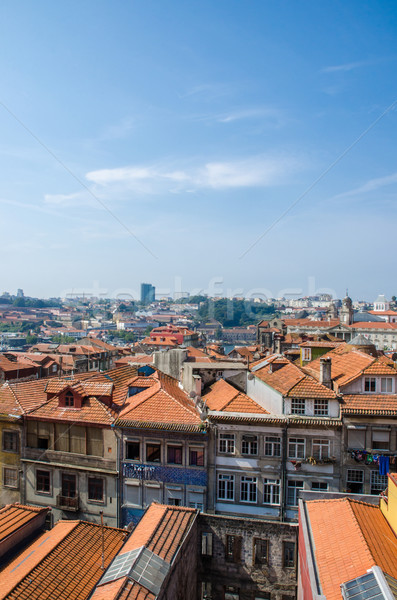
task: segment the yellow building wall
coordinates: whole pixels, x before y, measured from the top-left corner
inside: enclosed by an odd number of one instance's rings
[[[20,491],[22,482],[19,473],[21,466],[20,457],[21,459],[21,453],[22,425],[18,420],[0,414],[0,507],[6,504],[20,501]],[[18,447],[17,452],[5,451],[3,443],[3,431],[18,431]],[[18,487],[16,488],[4,486],[4,468],[7,467],[16,468],[18,471]]]
[[[380,506],[381,510],[383,514],[389,523],[393,530],[397,536],[397,478],[388,476],[388,497],[387,501],[381,497]]]

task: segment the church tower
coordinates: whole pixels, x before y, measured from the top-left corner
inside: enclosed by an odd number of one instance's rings
[[[352,305],[352,301],[350,297],[348,296],[348,292],[346,292],[346,296],[342,301],[342,306],[340,310],[340,322],[345,325],[351,325],[353,322],[353,315],[354,313]]]

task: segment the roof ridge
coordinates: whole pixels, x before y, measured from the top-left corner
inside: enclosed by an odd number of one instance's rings
[[[23,415],[24,413],[25,415],[25,410],[19,400],[13,389],[7,380],[6,384],[14,398],[17,404],[21,410]]]

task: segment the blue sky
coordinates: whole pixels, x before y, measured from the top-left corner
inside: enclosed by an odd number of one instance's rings
[[[38,2],[5,0],[0,4],[0,211],[3,252],[0,291],[23,288],[26,294],[43,297],[94,289],[106,295],[137,294],[141,281],[150,281],[162,292],[202,290],[222,294],[305,294],[328,289],[340,297],[348,286],[351,297],[374,299],[378,293],[396,294],[394,245],[397,220],[397,106],[387,110],[397,99],[397,6],[393,1],[174,0]]]

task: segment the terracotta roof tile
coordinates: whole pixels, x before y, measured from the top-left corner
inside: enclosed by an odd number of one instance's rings
[[[269,412],[264,409],[248,396],[235,388],[224,380],[221,379],[211,386],[211,391],[206,394],[203,398],[210,410],[217,411],[249,413],[264,414],[269,414]]]
[[[320,376],[320,362],[322,358],[331,358],[331,378],[336,384],[338,388],[360,376],[365,368],[369,367],[377,358],[356,350],[348,350],[346,346],[342,347],[336,348],[309,363],[304,367],[304,371],[312,375],[318,380]]]
[[[340,588],[340,584],[362,575],[370,568],[376,564],[393,577],[397,577],[397,550],[396,537],[380,510],[378,506],[344,498],[335,500],[323,500],[307,501],[305,505],[309,518],[316,562],[323,595],[329,600],[340,600],[342,596]]]
[[[101,566],[101,548],[102,530],[100,525],[78,521],[59,521],[51,531],[46,531],[32,544],[7,565],[1,572],[0,583],[0,598],[10,600],[54,600],[84,600],[88,598],[93,588],[103,574]],[[126,536],[126,531],[104,526],[105,554],[105,566],[106,568],[122,546]]]
[[[144,546],[170,564],[182,543],[189,530],[198,512],[194,509],[168,506],[152,503],[126,542],[119,554],[121,556],[126,553]],[[144,587],[131,579],[125,577],[110,583],[98,586],[91,600],[154,600],[155,596]]]
[[[362,414],[384,416],[390,416],[397,415],[397,394],[345,394],[343,397],[343,402],[341,405],[341,411],[343,415],[356,414]]]
[[[35,519],[38,514],[48,512],[49,508],[27,506],[19,504],[9,504],[0,509],[0,543],[6,538],[14,533],[30,521]]]
[[[334,391],[321,384],[312,377],[308,376],[305,372],[296,365],[288,361],[288,364],[274,371],[272,365],[264,367],[258,370],[254,371],[254,375],[268,385],[281,393],[285,396],[299,398],[333,398],[337,397]]]
[[[127,399],[127,400],[119,415],[119,419],[125,422],[131,421],[138,422],[171,424],[175,423],[189,425],[200,425],[201,421],[199,414],[191,398],[180,388],[177,380],[158,371],[159,378],[152,386],[141,392]]]

